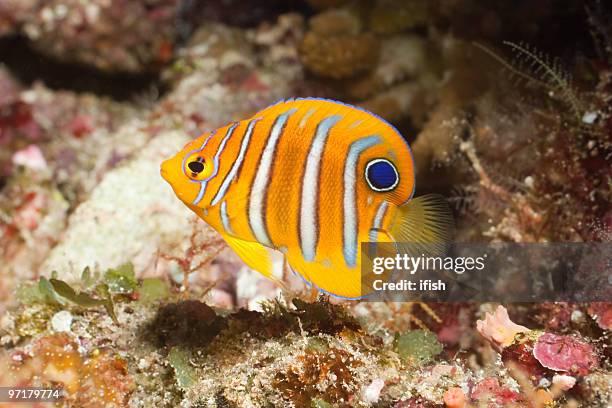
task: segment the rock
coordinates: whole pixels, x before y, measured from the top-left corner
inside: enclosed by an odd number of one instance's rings
[[[378,0],[375,5],[370,14],[370,26],[373,32],[387,34],[400,32],[409,29],[423,26],[432,19],[431,4],[428,0]]]
[[[54,331],[59,332],[71,332],[71,326],[73,318],[71,312],[64,310],[59,312],[52,316],[51,322],[51,326]]]
[[[413,82],[428,86],[432,95],[436,93],[436,87],[439,81],[440,72],[435,53],[435,45],[426,41],[420,36],[403,34],[382,39],[379,63],[375,69],[366,76],[347,81],[347,91],[351,97],[359,99],[369,98],[386,90],[393,86],[405,81]]]
[[[145,3],[116,0],[53,0],[39,2],[26,13],[18,13],[15,17],[21,19],[15,23],[22,33],[31,40],[32,44],[37,50],[61,60],[90,65],[104,71],[144,72],[157,69],[172,58],[177,26],[174,22],[177,17],[180,2],[176,0],[152,0]]]
[[[323,36],[329,36],[345,34],[355,35],[360,33],[362,30],[362,26],[361,22],[354,13],[346,9],[334,9],[317,14],[309,20],[309,24],[312,31]]]
[[[109,172],[92,192],[91,197],[77,208],[70,218],[68,227],[58,245],[54,248],[41,268],[42,273],[47,274],[54,270],[59,272],[59,279],[74,280],[86,266],[96,267],[106,269],[129,262],[134,263],[136,271],[141,271],[154,263],[158,248],[171,241],[176,242],[187,237],[191,230],[189,224],[190,212],[175,196],[169,187],[161,179],[159,172],[159,163],[180,148],[187,139],[183,132],[171,131],[162,134],[156,138],[125,165]],[[201,228],[207,228],[203,223]]]

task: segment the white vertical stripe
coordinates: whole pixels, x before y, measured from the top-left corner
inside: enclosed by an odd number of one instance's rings
[[[220,210],[221,218],[223,226],[227,234],[233,234],[233,231],[231,227],[229,218],[227,212],[227,206],[226,201],[221,202]]]
[[[369,238],[370,242],[376,242],[378,233],[382,226],[382,222],[386,213],[388,206],[388,201],[383,201],[379,206],[375,215],[369,234]]]
[[[363,120],[358,120],[354,122],[347,128],[350,130],[351,130],[357,127],[363,123]]]
[[[300,209],[300,238],[301,248],[303,256],[306,261],[313,261],[315,258],[318,239],[319,222],[318,211],[319,174],[323,152],[331,127],[335,125],[342,117],[338,115],[333,115],[322,120],[317,127],[306,161],[305,171],[302,180],[301,200]]]
[[[285,125],[288,119],[297,109],[293,108],[278,116],[273,125],[265,147],[262,153],[253,183],[251,189],[249,203],[249,222],[254,235],[258,242],[267,246],[273,246],[266,231],[264,210],[267,193],[267,187],[271,173],[275,150]]]
[[[302,128],[305,127],[306,124],[308,120],[312,115],[315,111],[315,109],[314,108],[310,108],[302,118],[299,123],[298,127]]]
[[[352,143],[347,156],[344,169],[344,173],[343,216],[343,253],[347,267],[354,267],[356,263],[358,224],[356,204],[356,192],[357,166],[359,158],[362,152],[370,147],[380,143],[380,138],[377,136],[368,136]]]
[[[236,176],[244,160],[254,127],[257,121],[261,120],[261,118],[257,118],[250,121],[241,144],[238,156],[236,160],[228,173],[222,183],[218,191],[212,200],[210,205],[215,205],[223,198],[226,193],[229,186]]]
[[[200,189],[198,195],[194,201],[192,205],[197,205],[203,197],[209,180],[216,176],[218,172],[219,168],[219,159],[224,149],[227,142],[233,133],[235,129],[238,125],[238,123],[234,123],[228,130],[219,145],[213,159],[213,173],[207,179],[200,182]]]

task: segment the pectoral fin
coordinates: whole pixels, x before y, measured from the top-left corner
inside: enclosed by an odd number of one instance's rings
[[[431,255],[440,254],[446,252],[446,247],[451,240],[454,227],[452,213],[447,202],[441,195],[429,194],[411,200],[404,205],[398,207],[390,228],[389,233],[397,243],[410,243],[412,248],[418,247],[422,244],[422,251]]]

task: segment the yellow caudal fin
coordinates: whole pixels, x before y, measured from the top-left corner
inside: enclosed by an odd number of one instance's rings
[[[423,250],[429,253],[443,253],[452,237],[454,226],[454,222],[451,210],[445,198],[439,195],[433,194],[429,194],[412,199],[407,203],[397,208],[389,230],[390,234],[396,242],[402,243],[423,244]]]
[[[248,267],[257,271],[268,278],[273,279],[273,264],[271,258],[270,250],[264,246],[256,242],[250,242],[233,237],[224,234],[223,237],[228,244],[232,249]]]

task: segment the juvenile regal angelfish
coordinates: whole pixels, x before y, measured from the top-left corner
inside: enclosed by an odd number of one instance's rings
[[[377,116],[362,109],[335,101],[313,98],[300,98],[277,103],[257,113],[252,117],[203,134],[161,165],[161,175],[172,187],[178,198],[223,236],[228,244],[247,265],[268,277],[272,277],[272,264],[268,247],[283,252],[290,267],[318,289],[339,297],[360,298],[365,294],[362,288],[360,242],[444,242],[451,219],[447,206],[431,195],[412,199],[415,187],[413,159],[408,144],[395,128]]]

